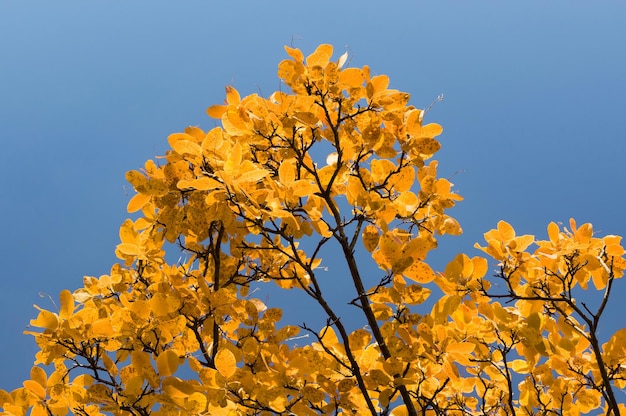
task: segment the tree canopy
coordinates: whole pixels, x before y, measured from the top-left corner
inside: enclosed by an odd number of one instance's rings
[[[425,261],[442,234],[460,235],[462,226],[446,212],[463,198],[453,191],[451,181],[437,176],[438,161],[431,159],[440,148],[441,125],[423,123],[427,111],[409,105],[409,94],[390,88],[387,75],[372,75],[369,67],[347,67],[347,53],[332,61],[333,46],[322,44],[306,58],[300,50],[286,47],[289,57],[278,64],[278,75],[290,92],[278,91],[265,98],[255,94],[242,98],[234,87],[226,87],[226,103],[209,107],[207,113],[222,124],[208,131],[193,126],[167,137],[171,150],[126,175],[136,192],[127,207],[135,215],[120,226],[119,261],[106,276],[84,278],[83,288],[60,292],[58,309],[40,309],[28,332],[40,347],[29,379],[13,392],[0,391],[0,406],[7,415],[176,415],[294,414],[451,415],[576,415],[593,411],[616,415],[626,410],[615,394],[626,386],[626,328],[619,330],[603,343],[598,339],[598,328],[616,280],[626,267],[620,236],[596,236],[590,224],[547,225],[547,241],[519,234],[504,220],[484,235],[485,242],[478,246],[490,259],[459,254],[439,273]],[[269,284],[306,294],[309,310],[323,317],[324,326],[281,324],[283,310],[261,301],[254,289]],[[351,316],[340,315],[328,296],[327,280],[342,281]],[[345,263],[345,273],[322,273],[322,254],[331,251]],[[492,277],[489,263],[498,268]]]

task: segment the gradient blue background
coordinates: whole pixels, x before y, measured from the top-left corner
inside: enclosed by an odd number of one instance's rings
[[[31,304],[54,308],[46,294],[57,300],[60,290],[80,288],[83,275],[104,275],[115,261],[114,249],[132,190],[124,180],[125,171],[142,166],[146,159],[165,153],[167,135],[192,124],[210,129],[215,123],[204,114],[207,106],[223,101],[225,84],[234,85],[243,95],[258,92],[267,96],[279,87],[275,66],[286,57],[282,45],[292,44],[309,54],[319,42],[335,44],[337,57],[348,49],[352,66],[370,65],[372,72],[389,74],[392,87],[411,93],[414,106],[426,107],[442,92],[446,100],[432,108],[427,120],[444,125],[443,150],[438,154],[441,176],[450,177],[466,200],[452,211],[465,229],[463,237],[443,239],[431,262],[440,270],[458,252],[478,254],[471,246],[501,219],[509,221],[520,232],[544,236],[549,221],[592,222],[599,234],[626,234],[625,202],[626,110],[626,2],[541,1],[509,2],[483,1],[222,1],[0,1],[0,254],[0,388],[14,389],[27,377],[37,349],[31,337],[21,334],[36,313]],[[601,335],[605,338],[617,327],[626,326],[623,302],[626,282],[620,280]]]

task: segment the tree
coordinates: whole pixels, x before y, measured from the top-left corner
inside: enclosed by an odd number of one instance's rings
[[[266,99],[255,94],[242,98],[234,88],[226,87],[226,103],[206,110],[223,125],[206,132],[195,126],[171,135],[163,162],[149,160],[141,170],[126,173],[137,194],[128,203],[128,212],[141,214],[122,223],[116,254],[124,263],[114,265],[108,275],[84,278],[84,286],[73,293],[63,290],[58,311],[41,309],[31,324],[39,349],[30,379],[13,392],[0,391],[0,404],[7,415],[88,415],[288,414],[459,415],[574,415],[598,410],[615,416],[626,410],[614,393],[626,386],[626,327],[602,344],[596,334],[615,279],[622,277],[626,264],[619,236],[594,237],[591,225],[548,226],[548,241],[537,241],[530,235],[519,236],[505,221],[485,234],[483,251],[498,262],[498,274],[488,277],[488,259],[459,254],[439,273],[424,262],[441,234],[461,234],[460,224],[445,212],[461,199],[447,179],[437,177],[437,161],[429,159],[439,150],[440,125],[423,123],[425,112],[408,104],[409,94],[388,88],[389,80],[385,75],[371,76],[369,68],[345,68],[347,54],[333,62],[331,45],[321,45],[306,59],[299,49],[285,48],[290,58],[279,63],[278,75],[291,92],[276,92]],[[280,324],[282,312],[255,298],[255,289],[272,283],[286,290],[302,291],[326,320],[322,328]],[[352,290],[344,299],[353,309],[354,330],[328,299],[325,280],[347,280]],[[347,273],[323,274],[321,253],[339,252]],[[585,290],[599,295],[596,307],[579,299]],[[180,260],[168,263],[165,249],[181,251]],[[440,295],[430,308],[423,304],[432,292]],[[311,342],[298,344],[306,334]]]

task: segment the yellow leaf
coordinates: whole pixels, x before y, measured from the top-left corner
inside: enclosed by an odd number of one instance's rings
[[[384,233],[380,239],[379,244],[381,253],[390,265],[399,259],[402,253],[402,242],[400,241],[390,233]]]
[[[519,374],[525,374],[529,373],[531,369],[527,360],[516,359],[510,362],[510,366],[512,370]]]
[[[237,105],[241,102],[240,96],[238,92],[234,87],[230,86],[226,86],[225,88],[226,92],[226,99],[228,104],[231,105]]]
[[[117,245],[116,250],[125,255],[133,256],[137,256],[139,252],[139,248],[136,244],[126,243],[122,243]]]
[[[193,189],[201,191],[205,191],[217,189],[221,188],[223,186],[221,182],[209,177],[204,176],[196,179],[186,180],[184,179],[177,182],[177,188],[182,190],[187,189]]]
[[[230,377],[235,373],[237,369],[236,364],[236,359],[233,353],[229,350],[225,348],[221,348],[218,352],[215,357],[215,366],[219,373],[226,378]]]
[[[408,409],[407,411],[406,405],[399,405],[392,410],[390,414],[392,416],[408,416]]]
[[[187,402],[188,400],[188,405],[186,410],[194,414],[202,414],[205,410],[207,406],[207,397],[203,394],[199,392],[194,392],[188,397]]]
[[[473,263],[468,256],[460,252],[451,262],[449,262],[445,269],[445,274],[447,279],[454,281],[467,278],[471,276],[473,271]]]
[[[91,324],[91,328],[92,336],[98,338],[109,338],[114,336],[114,332],[113,328],[111,324],[110,318],[101,318],[96,320]]]
[[[38,315],[37,319],[30,321],[30,325],[36,327],[43,328],[51,330],[55,330],[58,326],[59,322],[57,315],[41,308],[36,305],[33,306],[40,311]]]
[[[269,171],[264,169],[256,168],[257,169],[247,171],[241,174],[237,179],[237,183],[255,183],[259,181],[269,175]]]
[[[554,244],[558,243],[560,234],[559,232],[559,228],[557,224],[553,222],[551,222],[547,227],[549,239],[552,244]]]
[[[229,173],[238,171],[242,161],[242,150],[241,145],[238,141],[232,148],[224,166],[224,171],[229,172]]]
[[[167,183],[162,180],[158,179],[152,179],[145,183],[145,193],[152,196],[162,196],[168,193],[169,189]]]
[[[138,193],[132,197],[128,203],[127,208],[128,213],[133,213],[141,209],[150,201],[151,195]]]
[[[457,308],[461,302],[461,298],[457,295],[448,295],[439,299],[435,305],[433,306],[431,314],[432,314],[433,318],[439,322],[447,322],[449,317]]]
[[[59,315],[61,319],[68,319],[72,314],[74,310],[74,299],[71,292],[68,290],[63,290],[60,294],[60,310]]]
[[[200,145],[191,141],[187,140],[178,140],[171,144],[172,149],[177,153],[181,155],[190,155],[198,157],[202,155],[202,149]]]
[[[446,352],[449,353],[464,355],[467,355],[474,351],[475,347],[475,344],[468,342],[455,342],[453,341],[448,344],[446,348]]]
[[[46,393],[45,388],[38,383],[38,382],[31,380],[26,380],[22,382],[25,389],[34,394],[40,399],[45,399],[46,395]]]
[[[424,284],[433,281],[436,277],[435,273],[429,265],[421,261],[415,261],[408,267],[401,272],[405,277],[414,281],[420,283]]]
[[[378,245],[379,239],[380,239],[380,235],[377,228],[372,225],[367,225],[364,229],[362,236],[364,246],[367,251],[371,253],[375,250]]]
[[[414,259],[412,257],[408,256],[404,256],[396,260],[392,263],[392,272],[396,274],[402,273],[414,263]]]
[[[439,142],[435,139],[427,137],[421,139],[415,143],[415,148],[420,154],[430,155],[435,153],[439,150],[441,146]]]
[[[223,105],[214,105],[207,108],[206,112],[208,116],[216,119],[220,119],[227,109],[227,106]]]
[[[115,377],[118,373],[118,369],[114,361],[105,353],[106,354],[102,354],[102,361],[105,368],[111,375]]]
[[[462,234],[463,231],[460,225],[457,220],[451,217],[447,217],[444,221],[440,230],[438,230],[441,234],[458,235]]]
[[[339,82],[350,88],[355,88],[363,85],[365,78],[362,70],[358,68],[348,68],[340,72],[339,78]]]
[[[30,376],[31,380],[35,381],[40,384],[40,385],[45,387],[47,384],[47,376],[45,370],[38,366],[33,366],[30,372]]]
[[[123,243],[130,243],[135,244],[138,240],[138,234],[134,227],[133,221],[127,218],[120,227],[119,232],[120,241]]]
[[[304,57],[302,53],[299,49],[295,48],[291,48],[287,46],[283,46],[288,55],[292,57],[295,60],[299,62],[303,62],[304,61]]]
[[[142,192],[143,188],[146,184],[147,180],[146,176],[139,172],[135,170],[131,170],[126,173],[126,180],[134,187],[137,192]]]
[[[219,372],[212,368],[202,368],[197,372],[203,385],[207,388],[216,388],[220,387],[220,382],[218,381],[223,379]]]
[[[328,44],[320,44],[315,51],[306,58],[306,65],[310,67],[317,66],[326,67],[328,64],[333,52],[333,47]]]
[[[375,365],[381,356],[380,350],[376,344],[371,344],[367,346],[359,357],[358,360],[360,368],[362,368],[364,372],[370,371]]]
[[[294,182],[296,178],[296,171],[295,162],[291,160],[286,160],[281,163],[278,170],[279,178],[280,182],[286,186]]]
[[[392,181],[394,188],[396,192],[404,193],[410,190],[414,183],[415,179],[415,169],[411,166],[406,166],[397,174],[393,176]]]
[[[441,125],[434,123],[429,123],[429,124],[422,126],[420,130],[419,137],[426,138],[431,138],[435,137],[439,135],[443,132],[443,129]]]
[[[498,222],[497,227],[502,242],[507,242],[515,238],[515,231],[511,225],[506,222],[502,220]]]
[[[178,368],[179,364],[179,357],[178,353],[174,350],[168,349],[159,354],[156,360],[156,364],[159,375],[164,377],[173,375]]]
[[[325,326],[320,332],[321,340],[324,345],[328,348],[330,348],[338,345],[339,343],[337,336],[333,328],[329,326]]]

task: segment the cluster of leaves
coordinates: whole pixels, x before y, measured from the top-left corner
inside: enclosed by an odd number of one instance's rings
[[[226,87],[226,103],[206,110],[223,125],[207,132],[193,126],[171,136],[164,164],[148,161],[142,170],[128,172],[127,178],[137,192],[128,205],[129,212],[141,212],[140,218],[123,222],[116,253],[123,263],[114,265],[109,275],[84,278],[84,286],[73,293],[62,291],[57,312],[42,309],[30,325],[41,330],[32,332],[40,349],[29,380],[13,392],[0,391],[0,405],[6,415],[103,415],[274,414],[471,415],[549,414],[574,415],[600,409],[615,416],[625,409],[613,392],[626,386],[626,329],[620,330],[602,345],[597,337],[598,323],[608,301],[614,279],[621,277],[626,266],[619,236],[594,237],[590,225],[565,229],[549,224],[549,241],[537,241],[531,236],[516,236],[512,227],[503,222],[485,235],[487,246],[480,248],[500,264],[496,280],[487,279],[488,260],[459,254],[440,274],[424,262],[438,235],[462,233],[458,222],[444,212],[461,199],[448,180],[437,177],[437,162],[429,159],[439,150],[440,125],[422,123],[424,111],[408,105],[409,95],[389,88],[386,75],[372,76],[369,68],[344,68],[348,55],[331,62],[332,46],[322,45],[306,58],[298,49],[286,48],[290,58],[279,63],[278,75],[292,92],[242,98],[234,88]],[[327,321],[323,329],[280,324],[282,310],[266,306],[250,289],[265,282],[304,292]],[[344,277],[355,291],[346,297],[362,327],[351,332],[328,300],[320,273],[321,253],[327,246],[338,252],[348,268]],[[603,296],[596,310],[576,301],[576,291],[588,289],[589,282]],[[379,270],[359,266],[355,253],[368,251]],[[175,265],[165,261],[165,248],[178,247],[184,255]],[[443,294],[430,310],[421,305],[435,288]],[[292,340],[305,333],[314,341],[299,347]]]

